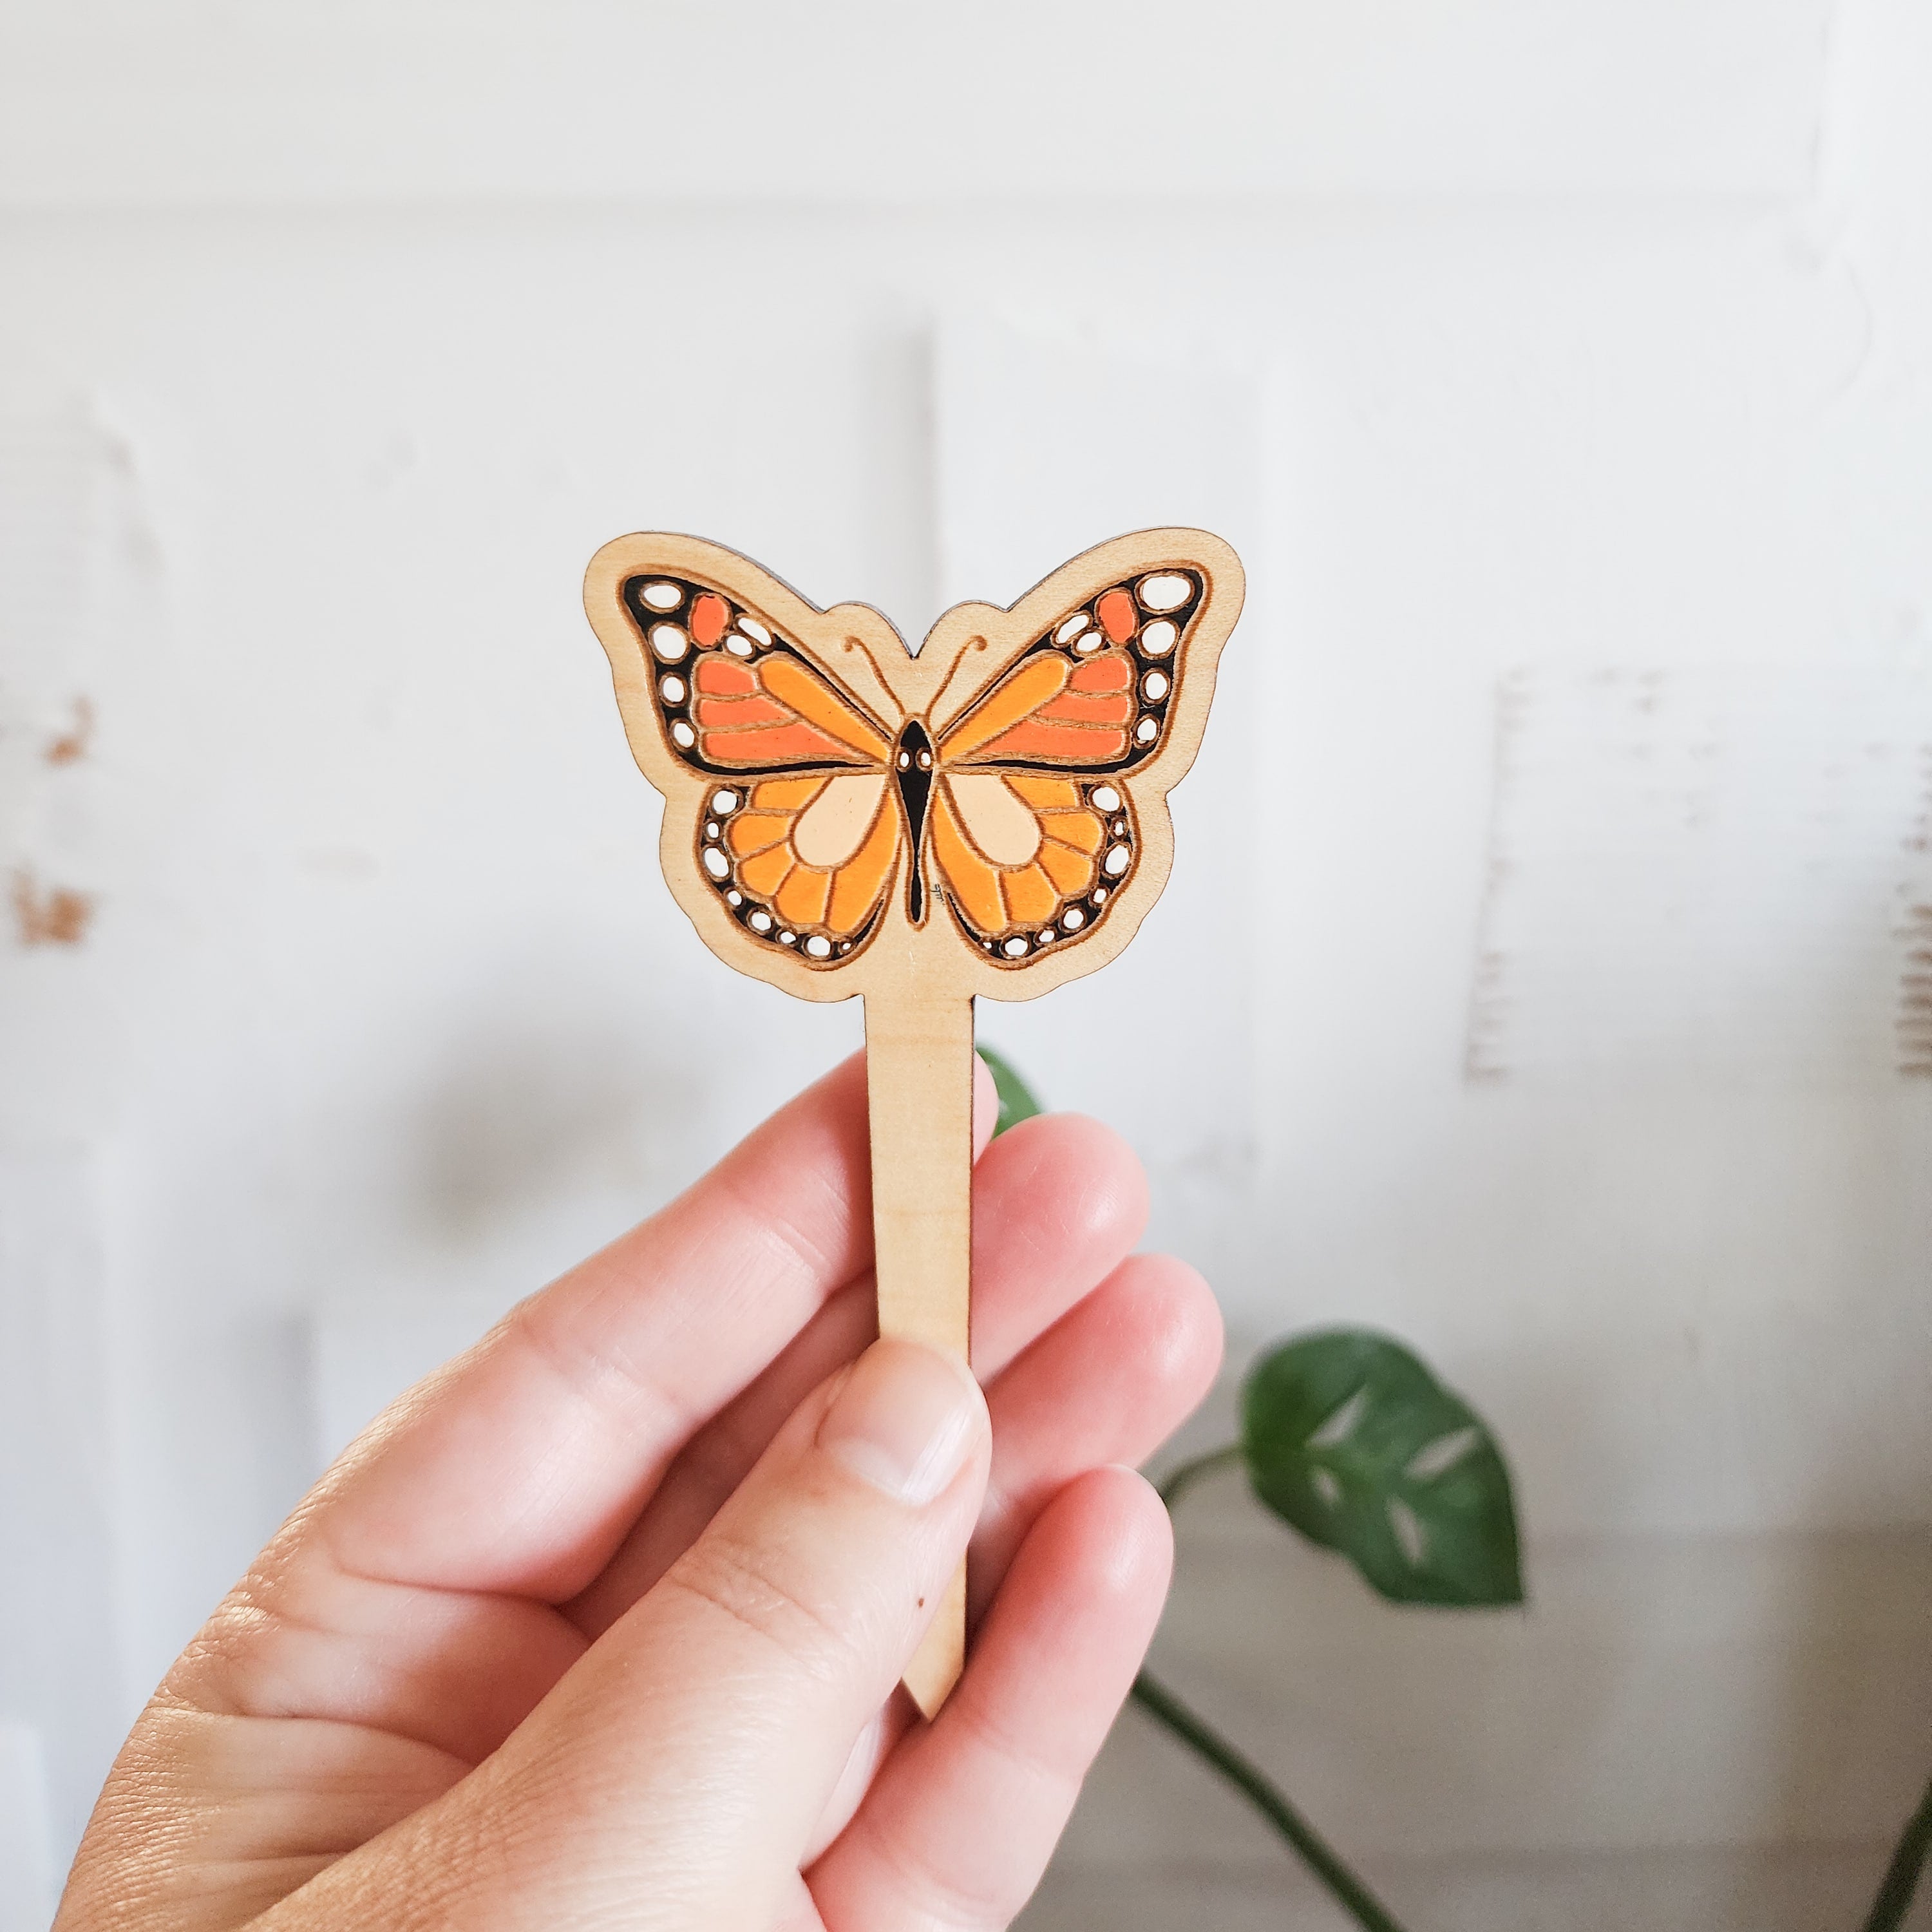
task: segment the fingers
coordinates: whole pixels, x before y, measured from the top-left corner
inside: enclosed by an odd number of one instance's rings
[[[1100,1124],[1076,1116],[1049,1116],[1029,1121],[988,1147],[974,1171],[973,1366],[986,1382],[1108,1275],[1138,1239],[1147,1214],[1144,1178],[1127,1144]],[[700,1531],[807,1390],[866,1346],[877,1331],[869,1274],[831,1298],[784,1353],[681,1453],[610,1564],[569,1608],[573,1621],[593,1636],[635,1601]],[[1105,1460],[1138,1460],[1160,1437],[1116,1448]],[[1123,1364],[1129,1384],[1145,1394],[1144,1380]]]
[[[693,1430],[770,1360],[830,1293],[862,1267],[868,1254],[867,1150],[862,1061],[850,1059],[764,1124],[681,1198],[519,1307],[485,1340],[417,1392],[329,1478],[326,1531],[344,1568],[418,1583],[554,1598],[569,1594],[602,1565],[669,1459]]]
[[[764,1124],[680,1198],[518,1308],[479,1346],[406,1399],[332,1472],[308,1518],[343,1568],[358,1574],[434,1587],[514,1593],[556,1602],[574,1594],[605,1565],[672,1457],[694,1432],[765,1369],[832,1294],[870,1262],[869,1188],[863,1060],[855,1056]],[[981,1136],[990,1131],[991,1106],[979,1105]]]
[[[976,1620],[1001,1586],[1016,1552],[1043,1508],[1073,1478],[1104,1464],[1138,1465],[1194,1410],[1210,1388],[1222,1357],[1222,1321],[1214,1297],[1198,1272],[1170,1256],[1135,1256],[1124,1262],[1106,1282],[1028,1348],[987,1390],[995,1443],[991,1478],[968,1562],[969,1615]]]
[[[1006,1926],[1038,1882],[1088,1768],[1131,1684],[1158,1618],[1168,1575],[1172,1546],[1166,1513],[1150,1488],[1130,1471],[1095,1470],[1065,1490],[1043,1513],[1020,1550],[958,1689],[930,1729],[910,1735],[885,1766],[850,1826],[808,1874],[811,1890],[826,1924],[891,1925],[905,1932],[992,1932]]]
[[[974,1624],[1005,1582],[1012,1558],[1040,1515],[1070,1482],[1098,1466],[1141,1462],[1192,1412],[1210,1384],[1221,1357],[1220,1312],[1205,1283],[1194,1270],[1169,1256],[1132,1256],[995,1379],[986,1390],[994,1430],[991,1476],[968,1557],[969,1618]],[[862,1742],[814,1836],[812,1851],[821,1851],[848,1825],[878,1766],[914,1721],[908,1700],[887,1706],[876,1739]]]
[[[1022,1123],[990,1147],[974,1175],[972,1363],[983,1384],[994,1376],[1040,1334],[1107,1276],[1141,1237],[1148,1212],[1146,1178],[1138,1160],[1122,1137],[1100,1123],[1078,1114],[1046,1115]]]
[[[802,1404],[724,1508],[657,1586],[595,1646],[489,1762],[443,1802],[385,1840],[379,1856],[400,1874],[433,1866],[438,1922],[470,1922],[469,1887],[487,1886],[491,1924],[616,1922],[649,1895],[655,1921],[698,1924],[770,1924],[795,1892],[800,1856],[859,1736],[892,1688],[964,1546],[984,1486],[989,1427],[979,1389],[962,1365],[941,1352],[884,1341]],[[514,1819],[517,1856],[476,1874],[450,1869],[439,1847],[471,1843],[477,1820]]]

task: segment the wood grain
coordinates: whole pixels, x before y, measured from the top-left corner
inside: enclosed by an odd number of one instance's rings
[[[878,1320],[880,1334],[914,1340],[969,1358],[974,1013],[970,998],[922,998],[914,986],[898,999],[882,988],[866,999],[866,1025]],[[924,1715],[934,1716],[964,1668],[965,1594],[963,1564],[951,1583],[904,1678]]]

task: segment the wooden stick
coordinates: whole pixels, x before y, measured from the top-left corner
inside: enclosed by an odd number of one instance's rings
[[[909,988],[896,994],[876,990],[865,1001],[878,1322],[880,1335],[916,1340],[969,1358],[974,1007],[970,997],[922,996]],[[904,1680],[922,1714],[930,1720],[943,1704],[964,1667],[966,1580],[963,1563],[950,1584]]]

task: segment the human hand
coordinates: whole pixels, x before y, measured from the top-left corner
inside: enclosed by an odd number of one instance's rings
[[[863,1063],[854,1059],[793,1102],[674,1204],[517,1309],[476,1347],[402,1398],[328,1472],[170,1672],[119,1756],[82,1845],[55,1932],[346,1931],[351,1928],[912,1932],[1004,1927],[1030,1894],[1136,1669],[1163,1600],[1170,1552],[1165,1511],[1131,1470],[1199,1400],[1219,1360],[1219,1316],[1199,1276],[1171,1258],[1128,1256],[1145,1213],[1143,1178],[1117,1137],[1074,1116],[1031,1120],[983,1152],[974,1183],[974,1382],[944,1355],[874,1336]],[[895,1685],[970,1537],[974,1642],[964,1678],[930,1726]],[[975,1114],[982,1149],[995,1106],[982,1066]]]

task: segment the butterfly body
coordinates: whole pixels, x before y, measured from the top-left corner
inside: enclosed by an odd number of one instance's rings
[[[645,534],[619,538],[598,554],[586,580],[586,608],[610,658],[628,736],[641,767],[668,800],[662,849],[667,878],[709,944],[734,964],[808,998],[843,998],[911,971],[931,988],[1023,999],[1100,965],[1125,943],[1164,882],[1172,848],[1165,795],[1195,755],[1222,645],[1239,609],[1242,580],[1232,551],[1204,532],[1165,530],[1114,540],[1072,561],[1010,609],[970,603],[946,612],[915,656],[880,614],[862,604],[818,610],[748,559],[694,538]]]

